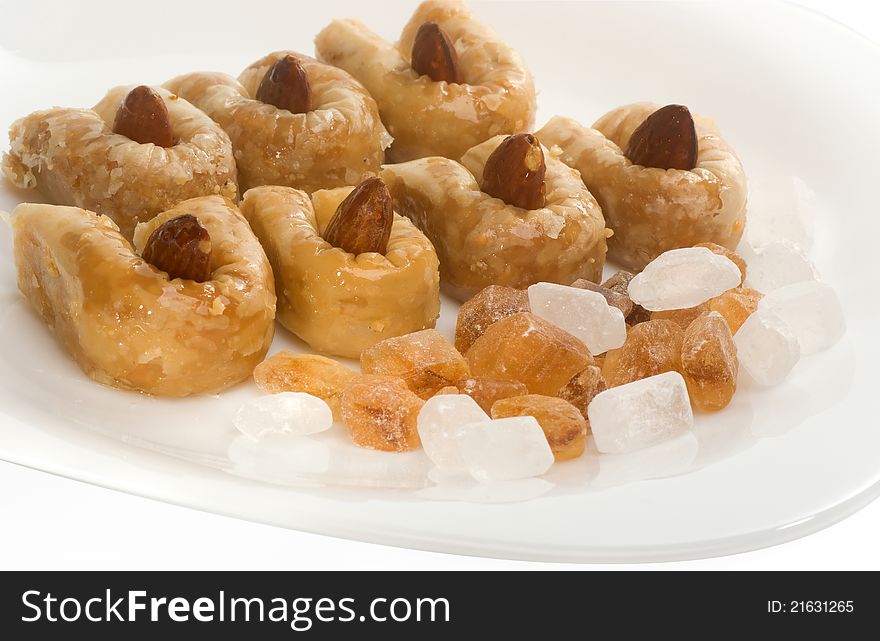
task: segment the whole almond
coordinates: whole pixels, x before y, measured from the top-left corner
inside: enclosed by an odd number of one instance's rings
[[[542,148],[536,137],[531,134],[518,134],[507,137],[489,156],[483,170],[482,191],[502,200],[507,204],[525,209],[538,209],[545,206],[545,183],[546,165]]]
[[[686,106],[678,105],[668,105],[656,111],[646,118],[633,133],[629,141],[625,154],[634,164],[655,168],[689,170],[695,168],[698,152],[697,138],[693,118]]]
[[[463,82],[457,54],[450,38],[440,27],[436,22],[424,22],[418,30],[413,45],[411,57],[411,65],[414,70],[421,75],[426,75],[436,82],[443,81],[460,84]]]
[[[150,236],[142,253],[143,259],[168,274],[170,279],[179,278],[202,282],[209,280],[211,273],[211,239],[209,233],[194,216],[187,214],[167,221],[156,228]]]
[[[166,105],[160,95],[149,87],[142,85],[131,90],[123,100],[118,109],[114,120],[113,131],[142,144],[152,143],[162,147],[170,147],[175,144],[173,130]]]
[[[386,253],[393,220],[392,199],[386,186],[380,178],[374,177],[366,180],[356,187],[339,206],[325,229],[324,238],[328,243],[355,255],[368,252]]]
[[[294,113],[306,113],[312,110],[313,106],[311,88],[305,71],[300,62],[294,57],[288,54],[274,63],[265,74],[257,90],[255,98],[260,101]]]

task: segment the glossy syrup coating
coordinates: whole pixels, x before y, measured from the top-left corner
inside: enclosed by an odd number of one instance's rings
[[[579,170],[585,183],[600,204],[608,225],[615,233],[609,240],[609,258],[628,269],[639,270],[664,251],[710,242],[732,249],[737,246],[745,227],[747,190],[744,170],[735,152],[722,138],[714,122],[693,113],[699,149],[696,166],[691,170],[664,169],[633,164],[623,152],[636,128],[662,105],[642,101],[620,107],[605,114],[590,129],[569,118],[555,116],[536,134],[545,146],[561,149],[561,160]]]
[[[340,204],[354,187],[317,191],[310,197],[304,192],[287,187],[267,186],[250,189],[241,201],[242,212],[265,248],[273,269],[279,298],[277,319],[289,330],[307,342],[314,350],[331,355],[358,358],[363,350],[385,339],[432,327],[439,314],[439,276],[437,256],[430,242],[409,220],[395,214],[385,254],[371,253],[351,254],[326,242],[321,235]]]
[[[570,284],[581,277],[596,282],[600,279],[605,260],[607,232],[600,208],[575,171],[546,153],[546,207],[530,210],[512,206],[482,191],[480,182],[487,159],[506,137],[497,136],[469,150],[459,162],[436,157],[385,166],[381,174],[391,193],[397,211],[409,217],[433,243],[440,258],[444,290],[459,300],[466,300],[491,284],[523,289],[539,281]]]
[[[268,260],[244,218],[230,202],[218,196],[190,199],[138,226],[132,247],[109,218],[73,207],[27,204],[18,206],[11,216],[19,288],[85,373],[103,384],[163,396],[182,396],[219,391],[250,376],[267,351],[274,333],[275,294]],[[139,253],[154,229],[164,222],[188,214],[196,217],[212,236],[211,278],[204,282],[171,278],[142,259]]]
[[[110,90],[93,109],[56,108],[36,112],[13,123],[9,129],[10,148],[3,158],[3,173],[16,187],[37,189],[50,202],[79,207],[109,216],[127,239],[131,240],[135,226],[189,198],[217,194],[235,201],[238,195],[236,164],[230,140],[220,127],[194,105],[161,87],[152,88],[165,104],[177,143],[166,148],[150,143],[142,144],[112,130],[120,104],[135,86],[121,86]]]
[[[346,72],[299,53],[290,51],[276,51],[251,64],[237,79],[222,73],[199,72],[182,75],[167,82],[164,86],[189,100],[216,121],[228,135],[234,148],[242,192],[256,186],[269,185],[289,186],[308,192],[357,184],[378,172],[391,139],[381,122],[375,102],[363,87]],[[289,55],[295,56],[307,76],[311,94],[311,111],[295,113],[255,99],[259,87],[272,65]]]
[[[428,0],[420,4],[404,28],[399,43],[392,45],[355,20],[335,20],[318,34],[315,41],[318,58],[343,69],[359,80],[376,100],[382,117],[395,141],[388,153],[390,162],[400,162],[430,156],[442,156],[456,160],[468,149],[496,135],[523,132],[532,128],[536,111],[536,99],[533,78],[518,53],[504,42],[494,30],[478,21],[462,0]],[[438,82],[412,68],[411,55],[417,34],[426,22],[434,22],[446,33],[454,47],[464,83]]]

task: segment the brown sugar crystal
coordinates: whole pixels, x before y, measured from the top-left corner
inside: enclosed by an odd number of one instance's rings
[[[421,445],[417,429],[417,416],[424,402],[412,392],[401,379],[388,376],[363,375],[356,378],[346,388],[341,397],[341,411],[343,421],[348,428],[353,442],[358,446],[371,449],[394,452],[414,450]]]
[[[564,386],[560,389],[558,396],[575,406],[587,422],[587,428],[589,433],[588,407],[590,403],[597,394],[605,390],[607,386],[599,366],[589,366],[576,375]]]
[[[284,350],[266,359],[255,368],[253,375],[255,383],[261,391],[271,394],[283,392],[304,392],[323,399],[332,408],[334,420],[341,421],[340,404],[341,395],[346,386],[357,374],[352,370],[338,362],[326,357],[312,354],[300,355]]]
[[[732,334],[724,318],[718,312],[707,312],[694,321],[685,332],[682,346],[681,367],[691,401],[695,408],[706,411],[717,411],[727,406],[735,394],[738,369],[736,349]]]
[[[457,382],[457,388],[460,392],[469,395],[488,415],[496,401],[514,396],[520,396],[528,394],[528,389],[524,383],[484,377],[473,377]]]
[[[625,289],[623,291],[610,289],[585,279],[579,279],[571,284],[571,287],[593,291],[602,295],[610,305],[619,309],[622,313],[625,318],[633,311],[633,303]]]
[[[503,399],[498,401],[492,406],[491,415],[493,419],[497,419],[518,416],[533,416],[541,427],[557,461],[567,460],[579,457],[584,453],[587,430],[586,422],[577,408],[562,398],[531,394]]]
[[[669,320],[678,324],[682,329],[686,329],[691,323],[695,319],[708,310],[707,304],[703,303],[694,307],[682,309],[668,310],[652,312],[650,316],[650,320]]]
[[[572,335],[529,312],[522,312],[493,323],[481,337],[476,340],[468,352],[467,358],[474,375],[524,383],[532,394],[554,395],[576,374],[594,362],[586,346]]]
[[[491,324],[520,312],[530,311],[527,291],[499,285],[491,285],[481,291],[461,306],[457,319],[455,337],[455,346],[462,354],[466,354],[471,345],[482,335]]]
[[[396,337],[390,338],[380,342],[362,352],[360,362],[363,373],[398,377],[404,380],[411,390],[422,399],[428,399],[440,389],[470,376],[470,370],[467,362],[457,350],[435,329],[428,329]]]
[[[667,320],[650,320],[636,325],[629,331],[623,347],[607,352],[603,368],[603,375],[608,386],[614,387],[669,371],[681,371],[681,348],[684,330],[675,322]]]
[[[756,311],[763,294],[753,289],[741,287],[729,290],[707,302],[707,309],[721,314],[727,322],[731,332],[735,334],[750,315]]]

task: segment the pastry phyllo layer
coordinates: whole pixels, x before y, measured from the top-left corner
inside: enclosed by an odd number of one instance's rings
[[[532,134],[519,134],[509,137],[497,136],[467,151],[459,163],[439,156],[386,166],[381,175],[389,186],[396,209],[410,218],[432,241],[440,258],[444,289],[463,301],[491,284],[522,288],[541,281],[569,284],[580,278],[598,281],[601,277],[606,251],[606,230],[601,209],[575,170],[549,155]]]
[[[666,250],[710,242],[735,250],[745,227],[747,190],[744,170],[735,152],[722,138],[714,122],[707,118],[690,114],[686,107],[643,102],[620,107],[603,116],[589,129],[568,118],[555,117],[537,133],[544,145],[561,147],[563,161],[580,171],[584,182],[600,203],[608,225],[615,232],[609,241],[609,258],[628,268],[639,270]]]
[[[395,45],[388,43],[355,20],[334,21],[316,37],[316,49],[319,58],[346,70],[365,85],[377,102],[382,118],[395,138],[388,157],[396,162],[436,155],[457,159],[468,149],[496,135],[525,131],[532,127],[536,109],[535,91],[532,77],[518,53],[500,39],[492,29],[476,20],[461,0],[428,0],[421,4],[403,30],[400,41]]]
[[[386,186],[377,178],[371,178],[357,186],[317,191],[310,197],[304,192],[287,187],[269,186],[250,189],[244,196],[242,210],[265,249],[273,268],[278,296],[278,320],[318,352],[355,358],[365,349],[385,339],[433,327],[439,313],[439,279],[437,254],[428,239],[407,219],[393,212]]]
[[[178,396],[217,391],[248,377],[263,359],[273,338],[275,299],[271,269],[260,244],[235,206],[220,196],[190,198],[137,227],[132,247],[109,218],[75,207],[32,204],[18,205],[11,217],[19,287],[78,364],[92,378],[107,385],[165,396]]]
[[[295,52],[280,51],[268,55],[248,67],[237,80],[225,74],[201,72],[179,76],[164,85],[203,110],[225,130],[232,142],[242,191],[261,185],[284,185],[310,192],[317,190],[356,184],[377,172],[384,160],[384,151],[392,141],[379,118],[377,105],[361,84],[344,71]]]
[[[3,159],[3,173],[18,187],[38,189],[44,197],[54,203],[82,207],[108,216],[116,222],[124,236],[130,239],[137,223],[145,221],[183,200],[202,195],[218,194],[234,200],[237,196],[236,169],[230,140],[220,127],[195,106],[164,89],[140,86],[114,88],[92,109],[55,108],[34,113],[13,123],[10,129],[10,149]]]

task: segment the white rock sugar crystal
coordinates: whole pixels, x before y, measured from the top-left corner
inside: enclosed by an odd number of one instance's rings
[[[739,363],[758,384],[766,386],[773,386],[782,382],[800,359],[800,349],[797,339],[788,325],[772,312],[759,307],[757,311],[750,315],[734,336]]]
[[[751,184],[748,203],[748,220],[746,230],[746,238],[756,247],[769,244],[778,240],[785,240],[795,243],[808,252],[812,249],[817,206],[815,194],[802,179],[794,176],[774,176]]]
[[[297,392],[283,392],[276,394],[264,396],[249,401],[240,406],[233,415],[233,424],[242,433],[255,439],[274,434],[309,435],[327,430],[333,425],[332,411],[325,401],[309,394]]]
[[[594,440],[598,450],[603,453],[622,454],[653,445],[685,432],[693,426],[693,416],[685,381],[678,372],[667,372],[603,391],[597,395],[589,405],[588,412]]]
[[[459,440],[461,453],[467,470],[475,479],[483,483],[487,483],[539,476],[547,471],[554,462],[554,457],[543,431],[535,418],[530,416],[519,416],[464,425]]]
[[[621,311],[615,307],[609,305],[605,297],[597,292],[550,283],[537,283],[528,288],[529,303],[532,313],[573,335],[584,343],[594,356],[622,346],[626,338],[626,326],[624,317]]]
[[[748,264],[745,285],[766,294],[781,287],[798,282],[813,280],[817,279],[817,273],[812,263],[801,247],[789,241],[776,241],[763,247],[754,248],[748,243],[741,245],[743,249],[742,255]]]
[[[628,294],[633,301],[651,312],[694,307],[740,284],[741,274],[737,265],[727,258],[716,254],[704,247],[695,247],[670,250],[663,253],[646,266],[644,270],[633,278],[628,287]]]
[[[801,355],[808,355],[826,349],[838,341],[845,332],[846,326],[842,308],[838,297],[834,289],[826,283],[814,281],[791,284],[768,293],[759,303],[758,309],[771,311],[789,327],[799,343]]]
[[[424,451],[437,468],[445,472],[465,472],[466,468],[461,452],[460,438],[464,431],[474,424],[491,421],[489,417],[470,396],[463,394],[446,394],[432,397],[426,401],[419,413],[417,420],[417,427]]]

